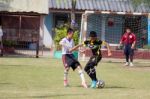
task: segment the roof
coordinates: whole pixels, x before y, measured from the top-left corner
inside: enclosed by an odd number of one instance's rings
[[[105,11],[120,12],[131,12],[129,13],[136,12],[145,13],[150,12],[150,9],[143,4],[139,5],[135,10],[133,6],[134,6],[131,2],[131,0],[77,0],[76,5],[76,10],[92,10]],[[71,1],[73,0],[49,0],[49,7],[50,9],[54,9],[63,10],[63,9],[70,10],[72,8]]]
[[[3,12],[15,12],[13,13],[18,12],[30,12],[42,14],[47,14],[49,13],[48,6],[49,8],[48,4],[48,0],[0,0],[0,11]]]

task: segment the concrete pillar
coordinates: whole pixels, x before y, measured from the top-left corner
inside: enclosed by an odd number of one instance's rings
[[[148,45],[150,45],[150,13],[148,16]]]
[[[104,40],[105,42],[105,36],[106,24],[106,16],[102,16],[102,28],[101,32],[102,30],[101,36],[101,40]]]

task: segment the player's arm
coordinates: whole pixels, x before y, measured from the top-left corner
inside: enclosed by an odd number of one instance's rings
[[[80,47],[84,45],[82,44],[80,44],[73,47],[74,48],[69,49],[69,52],[75,51],[76,50]]]
[[[118,48],[121,49],[121,47],[125,39],[124,34],[121,38],[121,40],[120,40]]]
[[[102,41],[102,45],[105,45],[107,47],[108,55],[109,56],[111,56],[112,55],[110,47],[108,43],[104,41]]]
[[[124,40],[124,34],[121,38],[120,42],[119,43],[121,46],[123,44]]]
[[[136,40],[136,36],[134,34],[133,38],[134,40],[131,47],[133,50],[135,48]]]
[[[75,46],[69,50],[71,52],[78,49],[78,48],[83,47],[85,47],[86,46],[88,42],[86,41],[85,41],[81,44],[79,44]],[[84,50],[85,51],[81,50],[83,51],[80,50],[82,53],[86,51]],[[84,48],[84,49],[85,49],[86,48]]]

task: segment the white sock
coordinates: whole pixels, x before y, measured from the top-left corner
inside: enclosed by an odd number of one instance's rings
[[[68,81],[68,72],[66,70],[64,73],[64,82],[65,80]]]
[[[82,83],[85,83],[85,78],[82,70],[80,70],[78,71],[81,79]]]

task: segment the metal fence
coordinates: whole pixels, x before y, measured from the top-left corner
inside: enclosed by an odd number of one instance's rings
[[[113,54],[111,58],[124,58],[123,50],[119,50],[118,47],[120,40],[125,31],[126,27],[130,27],[132,31],[136,35],[137,39],[135,54],[135,58],[142,59],[150,59],[150,47],[148,44],[148,17],[143,15],[140,16],[128,15],[107,14],[90,14],[86,16],[83,16],[82,18],[82,22],[81,27],[82,25],[80,38],[82,42],[86,37],[87,39],[90,32],[91,31],[96,31],[99,39],[104,40],[110,44],[112,51]],[[88,58],[92,55],[91,51],[86,51],[86,53],[85,54],[79,53],[79,58],[83,58],[84,61],[84,58]],[[108,57],[107,54],[107,50],[106,52],[105,47],[102,47],[102,51],[103,57]],[[87,26],[85,29],[85,25],[87,24]]]
[[[1,43],[1,55],[6,56],[14,55],[21,56],[28,56],[39,57],[39,56],[41,53],[42,46],[39,46],[40,34],[40,17],[38,16],[34,16],[12,15],[3,15],[1,16],[1,20],[3,35]]]

